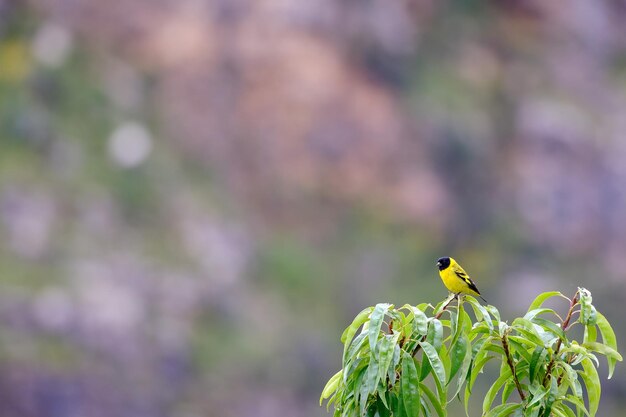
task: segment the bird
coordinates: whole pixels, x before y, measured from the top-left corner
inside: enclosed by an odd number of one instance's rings
[[[451,257],[442,257],[438,259],[436,264],[439,270],[439,274],[446,288],[457,296],[462,293],[480,297],[483,301],[487,302],[469,276],[461,266]]]

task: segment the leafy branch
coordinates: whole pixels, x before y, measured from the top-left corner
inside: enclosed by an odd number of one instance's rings
[[[396,309],[392,304],[380,304],[364,309],[344,332],[340,340],[344,345],[342,369],[329,380],[322,393],[320,401],[327,400],[328,407],[335,405],[334,417],[378,416],[383,417],[446,416],[448,403],[462,392],[465,409],[469,416],[469,403],[478,376],[492,359],[500,362],[499,375],[484,395],[482,413],[483,417],[501,417],[509,415],[570,417],[585,414],[592,417],[597,413],[601,389],[597,368],[599,354],[607,358],[610,379],[617,361],[623,360],[617,349],[615,334],[605,317],[594,308],[590,292],[581,287],[571,299],[556,291],[540,294],[531,304],[526,314],[508,323],[501,320],[498,310],[492,306],[483,306],[472,297],[450,297],[435,306],[424,303],[416,306],[406,305]],[[570,303],[564,320],[555,310],[544,307],[544,301],[554,297],[562,297]],[[585,327],[582,343],[568,337],[568,332],[575,323]],[[473,318],[465,310],[465,304],[471,307]],[[517,401],[510,396],[515,390],[520,397]],[[494,405],[494,400],[499,394],[502,403]],[[578,320],[571,320],[578,313]],[[602,344],[597,340],[600,333]]]
[[[502,346],[504,350],[507,364],[512,374],[513,379],[517,390],[521,399],[525,400],[526,397],[523,391],[518,378],[517,375],[509,346],[507,338],[508,330],[502,335],[501,340]]]
[[[557,356],[561,348],[562,343],[563,339],[559,338],[555,349],[544,376],[543,383],[544,387],[546,385],[553,369]],[[568,330],[571,318],[574,311],[574,307],[578,304],[579,298],[579,293],[578,291],[570,301],[570,306],[566,317],[561,324],[561,328],[564,332]]]

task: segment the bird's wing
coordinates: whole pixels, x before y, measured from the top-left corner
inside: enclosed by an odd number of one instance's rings
[[[480,295],[480,293],[478,289],[474,283],[470,278],[468,275],[461,267],[458,267],[454,269],[455,274],[467,284],[470,289],[474,291]]]

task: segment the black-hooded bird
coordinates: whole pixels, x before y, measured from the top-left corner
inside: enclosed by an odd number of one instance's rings
[[[442,257],[437,260],[437,266],[439,270],[439,274],[444,284],[448,290],[456,295],[463,294],[467,294],[480,297],[483,301],[487,302],[482,296],[474,283],[462,267],[451,257]]]

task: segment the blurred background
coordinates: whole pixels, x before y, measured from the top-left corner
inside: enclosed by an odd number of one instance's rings
[[[614,325],[623,345],[626,282],[626,5],[623,1],[319,0],[29,0],[0,0],[0,415],[10,417],[201,417],[326,416],[317,399],[325,382],[340,366],[340,334],[359,310],[376,302],[406,303],[437,302],[447,295],[434,266],[437,257],[451,254],[467,268],[486,298],[510,320],[523,312],[538,292],[557,289],[571,296],[579,285],[590,289],[596,305]],[[621,363],[613,379],[605,382],[599,416],[624,416],[626,377]]]

